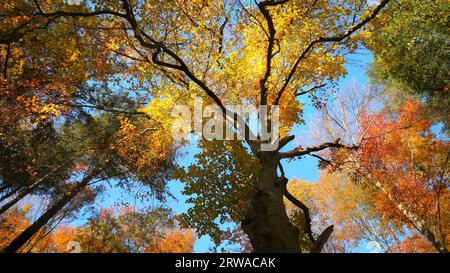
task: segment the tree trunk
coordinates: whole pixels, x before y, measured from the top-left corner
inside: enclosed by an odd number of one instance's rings
[[[26,229],[20,234],[7,246],[3,250],[3,252],[11,253],[17,251],[29,240],[51,219],[82,190],[86,187],[89,182],[93,179],[93,175],[89,175],[75,185],[71,191],[67,193],[60,199],[54,204],[42,215],[30,226]]]
[[[27,195],[31,193],[33,191],[40,185],[44,182],[47,177],[55,171],[56,171],[58,167],[51,171],[49,172],[39,179],[32,184],[26,187],[25,188],[22,192],[20,192],[18,196],[11,200],[0,208],[0,215],[2,214],[9,209],[19,201]],[[7,199],[7,198],[11,196],[18,191],[24,187],[19,187],[17,188],[6,195],[1,198],[0,202]]]
[[[445,246],[442,242],[438,240],[434,233],[428,228],[426,226],[425,222],[417,217],[415,214],[410,211],[402,204],[396,201],[394,197],[377,181],[370,179],[375,186],[377,188],[388,197],[389,201],[405,216],[415,229],[425,237],[433,246],[438,252],[443,253],[449,253]]]
[[[0,198],[0,202],[2,202],[7,199],[13,195],[21,189],[21,187],[18,187],[14,189],[11,189],[11,191],[7,193]]]
[[[428,228],[426,226],[423,220],[419,219],[416,215],[407,209],[404,205],[400,203],[395,200],[394,196],[388,192],[380,182],[376,180],[369,174],[368,179],[374,187],[387,196],[388,200],[400,211],[416,230],[428,240],[438,252],[443,253],[448,253],[448,250],[442,242],[438,240],[434,233]],[[351,160],[355,163],[358,168],[361,168],[361,164],[355,159],[351,156]]]
[[[297,253],[301,252],[299,240],[299,229],[289,221],[283,199],[285,188],[285,180],[277,176],[277,166],[278,160],[276,152],[260,152],[259,157],[262,168],[254,179],[254,184],[256,188],[256,193],[248,206],[245,219],[242,222],[242,227],[244,231],[249,237],[252,245],[255,252],[286,252]]]
[[[0,188],[0,194],[4,192],[4,191],[10,187],[10,185],[6,184],[5,182]]]
[[[0,215],[1,215],[8,210],[23,198],[30,193],[36,188],[34,187],[29,187],[25,189],[18,195],[14,198],[2,206],[0,208]]]

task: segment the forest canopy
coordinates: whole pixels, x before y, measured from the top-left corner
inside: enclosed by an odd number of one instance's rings
[[[300,253],[376,251],[381,252],[448,252],[450,237],[449,143],[450,2],[446,0],[224,0],[79,0],[4,0],[0,4],[0,246],[1,252],[126,252],[130,253],[203,252],[289,252]],[[199,238],[208,238],[208,246],[201,245]]]

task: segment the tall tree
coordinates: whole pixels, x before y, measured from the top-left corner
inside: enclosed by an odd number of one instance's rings
[[[322,122],[318,122],[318,127],[322,127],[321,136],[331,138],[338,137],[350,143],[359,143],[360,148],[356,151],[335,150],[330,153],[324,153],[317,155],[323,166],[335,171],[343,172],[344,176],[348,176],[356,183],[355,191],[362,187],[370,198],[365,200],[378,211],[380,217],[386,217],[392,219],[420,233],[438,252],[447,252],[448,231],[446,225],[448,221],[442,212],[442,208],[447,207],[449,144],[448,140],[437,135],[432,122],[428,119],[420,102],[416,101],[407,101],[395,114],[377,110],[376,103],[373,99],[376,93],[370,92],[360,98],[353,92],[340,93],[337,100],[323,109]]]
[[[249,125],[244,123],[243,143],[236,145],[236,156],[246,152],[249,158],[260,165],[258,169],[254,169],[251,178],[240,182],[255,190],[245,201],[245,213],[233,221],[242,221],[242,227],[249,237],[255,252],[300,252],[299,231],[288,219],[283,201],[287,179],[277,171],[283,159],[294,159],[323,149],[344,147],[338,139],[307,148],[298,147],[290,151],[279,151],[295,138],[287,135],[293,125],[302,121],[300,104],[295,100],[298,95],[311,94],[319,105],[320,88],[326,82],[332,82],[346,73],[344,67],[345,55],[355,50],[364,33],[360,31],[381,12],[390,0],[382,0],[375,6],[372,1],[356,1],[352,0],[332,1],[269,0],[253,3],[234,1],[177,1],[169,3],[157,0],[148,2],[122,0],[117,2],[97,1],[89,5],[67,6],[62,3],[48,3],[34,1],[24,19],[38,29],[45,29],[49,25],[55,27],[72,20],[76,22],[73,31],[79,33],[93,27],[93,18],[99,18],[94,26],[100,37],[108,37],[107,43],[99,42],[109,52],[113,52],[122,58],[125,66],[123,78],[138,89],[150,87],[161,98],[176,94],[197,94],[217,105],[222,115],[231,118],[233,127],[237,128],[236,122],[245,120],[238,113],[225,111],[225,103],[252,103],[258,105],[279,106],[281,123],[279,148],[274,151],[263,151],[260,146],[268,142],[259,138],[253,138]],[[197,206],[189,213],[197,221],[190,225],[201,230],[203,216],[214,208]],[[312,238],[314,250],[319,252],[331,231],[331,227],[317,238]],[[23,33],[22,28],[12,27],[6,38],[14,37],[18,33]],[[270,128],[272,111],[263,122],[261,128]],[[207,183],[216,187],[215,181],[225,179],[224,174]],[[298,200],[289,198],[303,210],[308,209]],[[193,198],[190,201],[197,205],[205,197]],[[79,58],[95,51],[89,50],[78,54]],[[206,142],[205,147],[216,144]]]
[[[120,184],[129,180],[142,183],[150,188],[159,200],[164,199],[165,182],[173,165],[169,162],[174,159],[174,150],[169,147],[156,145],[152,133],[140,138],[141,145],[152,145],[146,150],[154,152],[145,155],[142,160],[135,162],[129,153],[124,156],[121,152],[123,141],[129,142],[129,136],[134,134],[128,130],[131,123],[124,125],[114,116],[106,116],[93,117],[89,123],[78,122],[68,125],[63,131],[65,144],[69,144],[73,154],[79,153],[81,160],[77,162],[78,166],[71,175],[69,179],[54,191],[55,196],[47,209],[37,220],[14,239],[3,251],[10,252],[19,250],[22,245],[30,239],[51,219],[74,199],[78,194],[97,182],[116,178]],[[142,169],[141,165],[150,167]]]
[[[432,124],[424,119],[424,113],[421,109],[419,102],[407,102],[400,112],[392,117],[375,116],[375,125],[369,129],[368,134],[373,136],[366,141],[357,157],[361,164],[358,170],[361,176],[376,181],[374,184],[386,198],[385,204],[392,204],[386,206],[386,213],[391,213],[390,206],[394,215],[399,212],[416,229],[431,242],[438,252],[448,252],[448,220],[444,212],[447,205],[449,184],[448,175],[450,151],[449,141],[437,139],[431,128]]]
[[[1,33],[3,76],[1,80],[1,150],[0,175],[3,195],[1,201],[0,214],[5,213],[26,196],[33,194],[39,195],[49,200],[49,209],[14,240],[14,244],[5,250],[16,251],[47,223],[65,208],[96,180],[119,179],[120,185],[125,187],[124,181],[139,181],[152,189],[159,199],[163,199],[166,179],[169,174],[175,150],[170,140],[164,146],[155,144],[151,149],[147,146],[157,139],[155,131],[144,132],[139,142],[135,140],[137,133],[126,131],[135,122],[142,123],[138,118],[146,116],[127,101],[127,95],[114,95],[104,84],[108,77],[115,74],[116,62],[98,62],[109,58],[109,51],[96,50],[103,44],[102,39],[91,31],[91,38],[72,30],[73,26],[66,24],[56,25],[50,20],[41,20],[32,16],[35,3],[8,1],[2,3]],[[139,156],[135,150],[124,149],[122,145],[146,147],[148,154],[136,161]],[[84,55],[84,61],[76,59],[82,51]],[[100,38],[97,44],[92,37]]]

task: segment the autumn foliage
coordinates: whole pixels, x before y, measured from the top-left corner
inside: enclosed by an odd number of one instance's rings
[[[450,198],[448,169],[450,158],[448,92],[448,17],[450,6],[449,1],[389,0],[266,0],[250,1],[220,0],[115,0],[76,1],[54,0],[3,0],[0,4],[0,252],[123,252],[132,253],[193,252],[197,237],[207,236],[212,251],[265,252],[345,252],[371,250],[393,252],[448,252],[450,237]],[[340,81],[356,71],[350,67],[355,56],[361,71],[370,58],[359,58],[361,50],[371,57],[367,86],[351,91]],[[208,117],[195,117],[209,106],[216,107],[214,119],[227,118],[214,124],[215,138],[208,139],[203,136]],[[187,138],[178,139],[174,132],[176,106],[183,106],[191,120],[183,120]],[[308,182],[295,177],[314,173],[319,168],[318,181]],[[267,115],[257,122],[252,118],[267,108]],[[305,158],[313,159],[317,167],[304,167]],[[223,124],[230,136],[218,131]],[[263,131],[268,131],[272,138],[264,139]],[[251,111],[247,114],[239,111],[240,106]],[[271,150],[262,148],[269,144],[277,146]]]
[[[450,147],[448,141],[437,138],[432,124],[424,115],[419,101],[408,101],[400,111],[392,115],[385,113],[364,114],[362,125],[365,136],[360,148],[354,152],[347,153],[338,152],[342,162],[340,166],[327,167],[321,171],[319,182],[313,184],[297,181],[290,185],[292,192],[310,204],[318,224],[335,223],[335,229],[333,236],[327,246],[328,251],[339,252],[349,251],[363,241],[375,241],[380,248],[375,251],[406,252],[435,252],[437,243],[448,249],[449,231],[448,207],[449,201],[448,180],[445,176],[445,169],[448,161]]]
[[[166,219],[168,213],[163,210],[150,211],[147,215],[129,208],[121,209],[119,215],[114,214],[114,209],[101,209],[86,225],[77,227],[61,225],[52,230],[47,230],[43,233],[37,234],[20,252],[67,253],[73,252],[114,253],[132,252],[153,253],[181,253],[192,252],[196,234],[191,230],[184,230],[176,227]],[[32,206],[27,204],[21,207],[10,210],[2,216],[0,223],[0,247],[5,247],[9,242],[9,238],[13,237],[21,232],[29,225],[32,214]]]

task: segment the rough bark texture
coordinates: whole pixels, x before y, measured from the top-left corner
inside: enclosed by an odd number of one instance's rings
[[[284,179],[277,176],[277,168],[278,158],[276,152],[261,152],[259,156],[262,167],[255,179],[255,186],[257,191],[248,207],[245,219],[242,222],[242,228],[249,237],[255,252],[288,252],[297,253],[301,252],[299,241],[299,230],[289,220],[283,200],[285,185]]]

